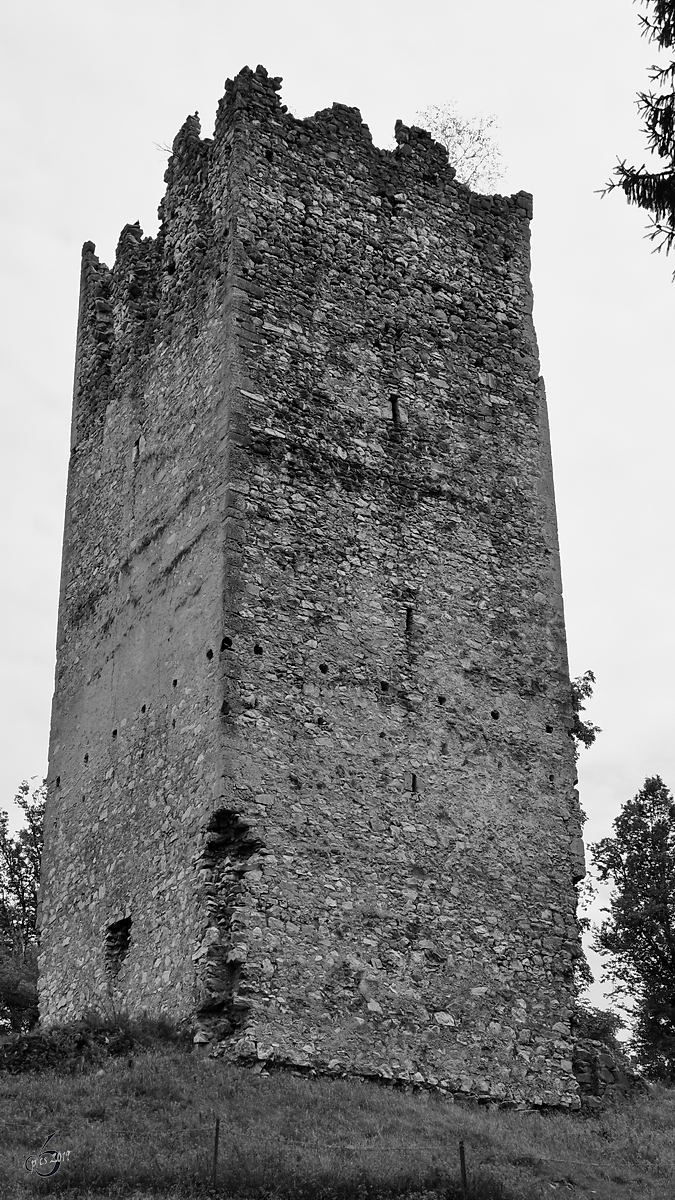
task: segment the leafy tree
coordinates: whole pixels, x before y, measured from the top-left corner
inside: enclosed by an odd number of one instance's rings
[[[458,179],[472,189],[484,192],[493,191],[502,175],[501,154],[492,132],[496,127],[496,117],[478,118],[465,118],[458,113],[454,101],[440,106],[432,105],[417,113],[415,119],[418,125],[432,134],[433,138],[447,149],[451,165],[455,167]]]
[[[608,960],[608,976],[616,983],[617,993],[628,1000],[636,1021],[632,1044],[646,1071],[654,1078],[675,1079],[675,802],[661,777],[647,778],[641,791],[625,804],[613,824],[614,836],[605,838],[590,847],[599,880],[613,885],[607,915],[596,931],[594,948]]]
[[[20,786],[15,802],[24,815],[24,825],[15,836],[10,835],[8,814],[0,809],[0,1019],[17,1032],[37,1021],[37,909],[46,789],[44,784],[34,789],[31,796],[29,784],[24,781]]]
[[[651,1078],[668,1081],[675,1079],[675,983],[671,981],[660,986],[656,985],[644,990],[636,1016],[631,1044],[645,1071]]]
[[[665,165],[662,170],[648,170],[646,165],[636,168],[620,161],[614,172],[616,179],[607,184],[605,192],[618,188],[623,190],[629,202],[647,210],[652,214],[648,237],[657,242],[656,249],[669,252],[675,243],[675,58],[665,67],[651,66],[648,79],[657,89],[638,93],[638,110],[644,121],[644,129],[650,153],[659,157]],[[675,47],[675,0],[641,0],[647,5],[649,16],[639,16],[643,34],[663,51]]]
[[[23,955],[0,955],[0,1029],[9,1027],[12,1032],[19,1033],[31,1028],[36,1024],[39,1018],[37,987],[38,976],[36,947],[32,947]]]

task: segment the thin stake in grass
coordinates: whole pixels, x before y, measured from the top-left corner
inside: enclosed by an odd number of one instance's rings
[[[468,1200],[468,1184],[466,1167],[464,1142],[460,1140],[459,1147],[460,1166],[461,1174],[462,1196],[463,1200]]]
[[[215,1189],[217,1182],[218,1151],[219,1147],[219,1139],[220,1117],[217,1115],[215,1125],[214,1151],[213,1156],[212,1181],[214,1189]]]

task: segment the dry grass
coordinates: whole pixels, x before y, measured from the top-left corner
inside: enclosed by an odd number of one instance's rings
[[[411,1095],[355,1081],[307,1079],[281,1073],[266,1077],[172,1050],[109,1061],[99,1073],[68,1075],[56,1071],[0,1077],[0,1196],[5,1200],[19,1200],[54,1192],[82,1200],[102,1197],[167,1198],[209,1196],[215,1115],[221,1118],[218,1195],[321,1198],[328,1200],[376,1196],[460,1197],[458,1143],[465,1141],[472,1198],[487,1200],[532,1200],[559,1195],[615,1200],[672,1200],[675,1195],[675,1090],[658,1089],[636,1103],[591,1119],[561,1114],[521,1113],[463,1107],[424,1093]],[[41,1180],[24,1169],[24,1161],[53,1130],[52,1146],[71,1155],[53,1177]]]

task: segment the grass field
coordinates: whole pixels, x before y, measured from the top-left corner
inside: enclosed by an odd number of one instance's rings
[[[472,1200],[531,1200],[555,1196],[595,1197],[599,1200],[675,1200],[675,1091],[656,1087],[649,1096],[598,1116],[510,1112],[463,1106],[425,1093],[407,1094],[357,1081],[302,1078],[286,1073],[262,1075],[170,1048],[107,1061],[101,1069],[73,1074],[53,1070],[16,1075],[0,1074],[0,1198],[18,1200],[54,1193],[83,1200],[102,1197],[171,1198],[211,1195],[215,1118],[220,1117],[217,1195],[344,1199],[348,1197],[399,1196],[449,1200],[461,1197],[458,1144],[464,1142]],[[23,1164],[54,1131],[49,1148],[68,1156],[53,1176],[40,1179]]]

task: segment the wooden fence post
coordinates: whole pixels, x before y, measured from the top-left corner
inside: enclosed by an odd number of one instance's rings
[[[462,1140],[459,1144],[460,1167],[461,1173],[462,1194],[463,1200],[468,1200],[468,1185],[466,1167],[464,1142]]]
[[[213,1160],[212,1183],[215,1190],[217,1182],[218,1148],[219,1150],[219,1137],[220,1117],[216,1116]]]

